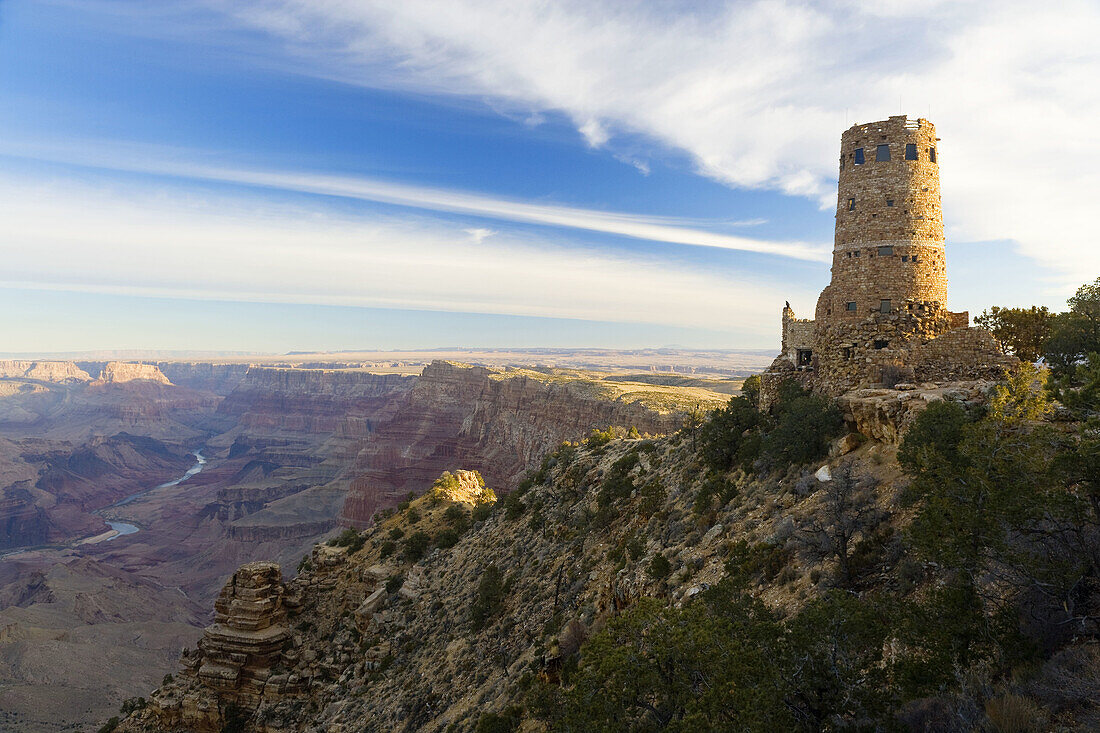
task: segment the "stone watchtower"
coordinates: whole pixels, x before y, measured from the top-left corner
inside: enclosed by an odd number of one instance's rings
[[[832,272],[832,279],[818,300],[815,320],[819,323],[841,324],[857,322],[873,313],[887,313],[911,303],[946,305],[947,293],[944,239],[935,128],[927,119],[910,120],[902,115],[880,122],[853,126],[842,135]]]
[[[783,352],[764,376],[762,398],[766,405],[779,382],[792,377],[817,391],[836,396],[857,386],[932,378],[944,372],[944,357],[936,355],[958,340],[958,362],[969,364],[1004,361],[988,334],[968,328],[968,314],[948,312],[945,243],[940,194],[938,144],[934,125],[927,120],[896,116],[883,121],[855,125],[842,134],[837,207],[831,282],[819,296],[814,320],[797,319],[789,306],[783,309]],[[961,330],[961,334],[930,349],[926,347],[943,335]]]

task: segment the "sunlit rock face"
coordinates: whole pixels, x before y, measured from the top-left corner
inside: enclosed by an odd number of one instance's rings
[[[353,476],[341,518],[347,525],[365,527],[376,510],[394,505],[410,491],[423,491],[445,470],[457,464],[480,471],[489,485],[503,491],[513,487],[521,474],[562,441],[581,439],[594,428],[635,426],[641,433],[664,434],[680,428],[683,414],[673,410],[663,412],[640,403],[620,401],[605,392],[597,381],[545,379],[493,369],[437,361],[426,367],[411,390],[399,402],[392,418],[380,424],[360,450],[352,471]]]

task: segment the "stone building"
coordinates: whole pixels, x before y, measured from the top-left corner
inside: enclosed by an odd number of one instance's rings
[[[766,407],[774,400],[779,383],[792,378],[813,390],[835,397],[860,386],[982,378],[998,375],[1015,360],[1005,356],[989,332],[969,327],[968,313],[948,311],[945,243],[940,193],[938,143],[934,126],[927,120],[896,116],[883,121],[855,125],[842,134],[831,283],[819,295],[814,319],[797,319],[788,304],[782,311],[782,352],[762,378],[761,403]]]

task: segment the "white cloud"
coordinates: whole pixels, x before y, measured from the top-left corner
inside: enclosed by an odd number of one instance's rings
[[[460,191],[412,185],[377,179],[291,171],[227,168],[182,161],[195,158],[210,159],[210,152],[198,155],[193,151],[171,150],[150,145],[114,145],[102,142],[59,147],[9,140],[0,142],[0,153],[128,171],[168,175],[332,196],[517,222],[589,231],[657,242],[753,252],[827,263],[830,259],[829,247],[823,244],[758,239],[721,233],[698,228],[697,223],[669,217],[658,217],[523,201]],[[744,222],[724,222],[725,226],[752,225],[760,220]]]
[[[734,186],[772,189],[832,204],[839,133],[848,125],[906,112],[932,118],[940,131],[946,215],[952,236],[973,240],[1014,239],[1025,254],[1061,273],[1060,289],[1100,273],[1091,202],[1100,189],[1100,146],[1096,145],[1095,121],[1100,115],[1100,6],[1087,0],[1043,4],[1023,0],[952,2],[799,3],[770,0],[677,7],[656,3],[585,0],[527,3],[510,0],[363,0],[234,0],[225,11],[280,38],[298,67],[310,73],[366,85],[485,97],[521,108],[565,111],[591,145],[615,145],[615,131],[637,132],[692,155],[700,172]]]
[[[428,218],[352,219],[320,207],[292,209],[253,199],[201,198],[194,190],[114,188],[0,178],[0,259],[4,264],[1,286],[186,298],[403,308],[657,324],[741,332],[746,343],[768,344],[774,339],[776,283],[738,281],[713,273],[650,259],[612,255],[543,239],[461,227]]]

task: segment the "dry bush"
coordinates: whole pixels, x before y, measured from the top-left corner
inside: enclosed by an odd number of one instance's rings
[[[1095,716],[1100,716],[1100,649],[1094,646],[1076,646],[1061,650],[1044,663],[1038,675],[1025,686],[1026,692],[1038,701],[1040,705],[1054,713],[1083,709]]]
[[[1043,710],[1031,699],[1022,695],[1014,694],[1008,694],[1003,696],[988,700],[985,705],[985,712],[994,729],[999,733],[1037,733],[1045,728],[1046,716]]]
[[[559,639],[559,649],[560,655],[563,659],[570,657],[578,651],[589,635],[589,629],[583,621],[577,618],[573,618],[566,626],[563,630]]]

